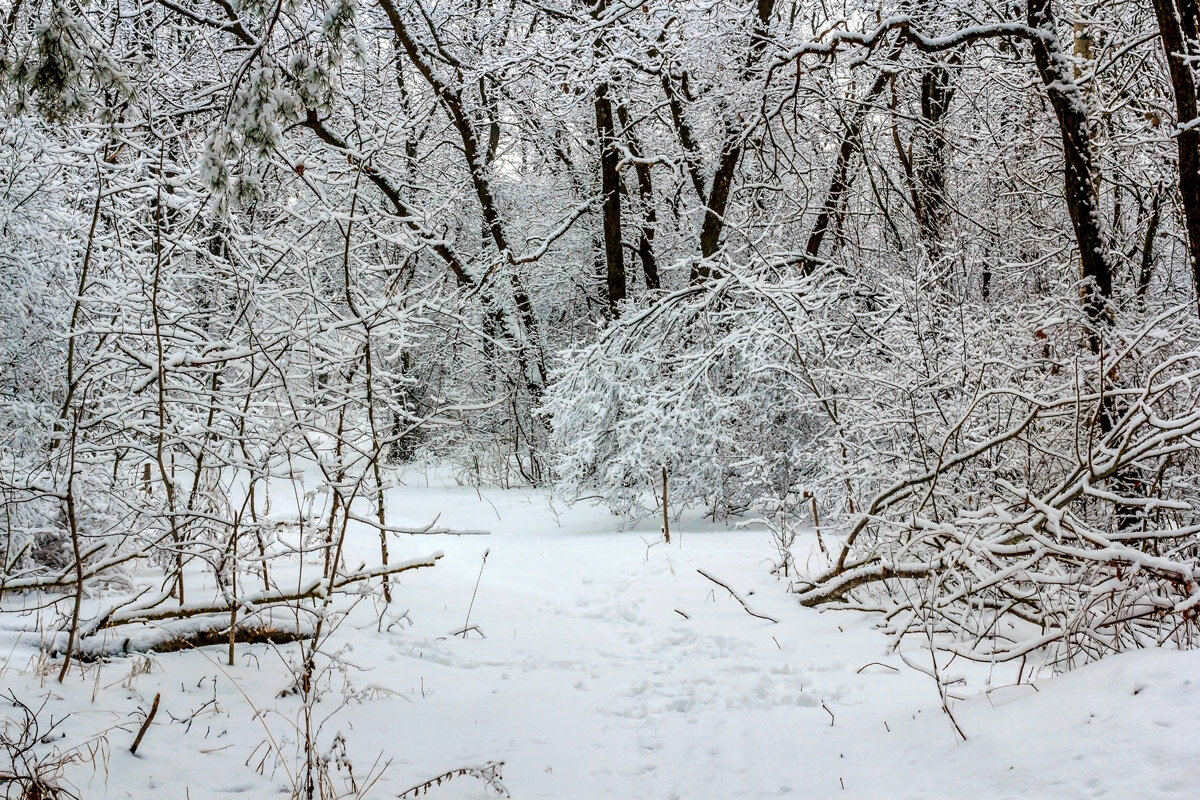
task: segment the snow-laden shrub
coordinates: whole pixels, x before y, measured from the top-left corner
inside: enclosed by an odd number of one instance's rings
[[[969,437],[980,432],[949,432],[949,421],[989,386],[1018,376],[1040,385],[1051,366],[1041,351],[1059,346],[1035,337],[1033,331],[1067,325],[1058,313],[1071,302],[1062,298],[990,308],[963,305],[952,310],[917,292],[911,282],[881,280],[873,285],[851,280],[842,273],[750,275],[729,270],[714,286],[676,291],[645,310],[627,315],[595,344],[566,358],[544,406],[553,431],[553,462],[561,490],[572,496],[600,496],[621,514],[645,512],[660,464],[669,466],[672,500],[726,513],[762,500],[813,490],[830,512],[846,511],[900,473],[928,461],[943,435]]]
[[[767,284],[729,275],[710,290],[698,286],[672,293],[645,310],[628,315],[592,345],[566,356],[542,408],[551,426],[551,459],[560,490],[574,497],[599,495],[616,513],[639,514],[651,507],[662,464],[668,467],[672,503],[707,506],[718,517],[746,507],[765,494],[785,492],[823,473],[833,457],[828,448],[837,439],[837,417],[806,384],[815,379],[807,367],[822,345],[804,332],[827,299],[840,291],[840,282],[832,277]],[[814,303],[808,301],[809,291],[821,293]]]

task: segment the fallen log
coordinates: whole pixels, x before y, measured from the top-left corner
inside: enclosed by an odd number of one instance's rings
[[[149,599],[139,602],[148,589],[113,606],[80,626],[79,658],[89,660],[140,652],[169,652],[216,644],[228,645],[231,637],[230,608],[237,607],[245,620],[232,628],[233,643],[284,643],[309,638],[314,634],[308,626],[268,618],[272,610],[291,607],[304,600],[321,599],[367,581],[433,565],[444,555],[439,551],[428,556],[369,568],[362,567],[350,573],[317,577],[290,589],[275,589],[234,598],[216,598],[210,601],[164,605],[172,596],[170,592],[159,592]],[[52,656],[61,654],[60,640],[67,638],[67,631],[59,631],[43,648]],[[123,636],[118,630],[126,627],[135,628]],[[245,621],[256,616],[254,623]]]
[[[81,662],[93,662],[109,658],[140,654],[163,654],[210,646],[228,646],[230,631],[227,618],[214,617],[208,620],[194,619],[195,624],[184,627],[159,627],[130,632],[126,637],[112,631],[80,641],[76,656]],[[280,645],[308,639],[313,636],[313,627],[280,621],[269,621],[236,626],[233,632],[237,644],[267,644]],[[53,657],[62,654],[52,650],[49,654]]]

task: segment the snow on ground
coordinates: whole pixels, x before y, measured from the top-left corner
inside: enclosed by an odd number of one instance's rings
[[[358,604],[329,641],[343,656],[315,713],[320,749],[330,753],[339,732],[357,780],[384,769],[368,796],[387,798],[446,770],[503,760],[503,782],[517,800],[585,798],[973,798],[1192,797],[1199,749],[1200,653],[1136,652],[1030,685],[1012,686],[1013,670],[958,663],[940,666],[968,678],[953,709],[969,740],[960,742],[942,711],[934,681],[905,665],[864,615],[801,609],[769,572],[773,550],[765,532],[733,530],[685,517],[670,545],[656,544],[657,522],[626,530],[602,509],[551,505],[541,492],[466,489],[416,475],[388,495],[390,524],[424,524],[440,513],[439,525],[491,530],[491,536],[421,536],[392,540],[392,559],[445,551],[438,568],[405,574],[389,611],[368,599]],[[32,637],[15,633],[22,619],[8,614],[0,644],[9,655],[0,689],[36,707],[47,697],[42,720],[65,718],[52,743],[66,749],[106,732],[67,773],[82,798],[270,797],[290,794],[294,778],[299,700],[275,695],[288,686],[297,646],[241,646],[236,665],[228,668],[221,648],[114,661],[73,671],[65,686],[37,668]],[[428,791],[433,800],[495,797],[480,781],[461,776]],[[364,527],[353,530],[349,562],[377,560],[378,535]],[[135,757],[127,749],[155,693],[162,693],[161,710]],[[696,572],[701,567],[739,591],[755,611],[780,619],[778,625],[749,616],[729,594]],[[451,636],[464,625],[484,551],[489,552],[469,621],[485,635]],[[928,660],[917,641],[905,645],[910,659]],[[811,544],[807,538],[797,548],[802,563]]]

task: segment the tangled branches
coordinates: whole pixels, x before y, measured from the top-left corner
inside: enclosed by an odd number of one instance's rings
[[[798,592],[805,605],[827,604],[880,611],[896,637],[933,625],[946,637],[941,644],[964,657],[1000,661],[1019,659],[1045,647],[1056,665],[1067,667],[1131,647],[1195,643],[1200,602],[1200,516],[1195,475],[1200,461],[1200,359],[1178,310],[1163,316],[1110,350],[1110,365],[1094,391],[1024,393],[1011,386],[986,392],[956,420],[928,470],[914,471],[877,494],[853,521],[837,561]],[[1001,397],[1011,424],[974,444],[961,433],[980,430],[985,407]]]
[[[43,708],[31,708],[10,691],[4,701],[12,711],[5,712],[0,730],[0,790],[5,800],[69,800],[80,797],[64,779],[64,771],[72,764],[97,761],[106,758],[107,741],[101,736],[67,750],[48,744],[60,737],[57,730],[65,719],[51,719],[44,725]]]

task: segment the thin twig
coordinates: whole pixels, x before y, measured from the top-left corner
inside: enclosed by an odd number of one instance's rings
[[[769,621],[773,623],[779,623],[778,619],[765,615],[753,611],[739,594],[726,584],[707,573],[701,569],[697,569],[697,572],[709,580],[726,589],[742,606],[751,616]]]
[[[476,597],[478,588],[486,562],[487,557],[490,553],[490,548],[485,550],[482,558],[480,570],[477,576],[464,625],[460,632],[465,639],[467,632],[473,628],[482,634],[479,630],[477,626],[470,626],[470,617]]]

